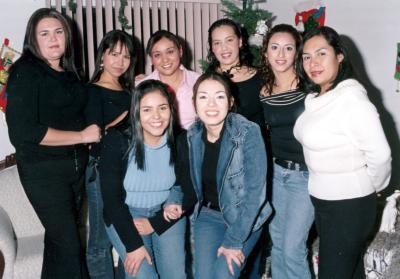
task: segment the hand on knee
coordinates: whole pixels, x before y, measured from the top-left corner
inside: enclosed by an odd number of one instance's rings
[[[225,248],[221,246],[217,252],[217,256],[219,257],[222,253],[225,257],[226,261],[228,268],[228,269],[232,276],[234,276],[234,270],[233,263],[236,263],[237,266],[240,270],[241,265],[245,262],[245,257],[241,249],[231,249]]]

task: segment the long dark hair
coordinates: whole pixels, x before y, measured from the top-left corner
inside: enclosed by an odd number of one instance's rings
[[[166,131],[167,137],[167,144],[170,149],[171,154],[170,159],[171,166],[175,160],[174,128],[175,124],[174,96],[169,91],[167,85],[158,80],[149,79],[142,82],[135,88],[132,98],[130,113],[132,132],[131,144],[128,150],[129,153],[133,149],[136,164],[140,170],[145,170],[145,156],[144,139],[143,128],[140,121],[140,103],[144,96],[155,91],[159,91],[167,100],[171,115],[169,124]]]
[[[262,85],[267,93],[271,94],[275,83],[275,76],[271,67],[265,54],[267,53],[268,47],[270,40],[274,34],[279,33],[286,33],[291,35],[295,41],[296,53],[297,54],[301,45],[301,37],[299,33],[293,26],[286,24],[280,24],[275,26],[268,32],[264,38],[262,47],[260,55],[261,57],[260,70],[262,78]],[[297,67],[296,62],[297,64],[297,56],[295,56],[294,66],[295,70]]]
[[[101,41],[97,51],[97,54],[95,64],[95,69],[93,74],[89,82],[93,83],[97,82],[100,78],[103,72],[101,65],[103,56],[106,51],[112,51],[116,48],[118,44],[121,44],[121,48],[126,47],[129,53],[130,57],[130,63],[128,68],[119,78],[119,82],[122,87],[130,91],[134,89],[134,80],[135,72],[136,57],[134,49],[133,41],[130,35],[123,31],[119,30],[112,30],[105,35]]]
[[[252,55],[249,48],[247,31],[242,28],[239,24],[232,20],[227,18],[223,18],[216,21],[209,27],[208,34],[208,47],[209,47],[208,51],[207,60],[209,64],[207,71],[217,71],[220,64],[212,50],[212,34],[215,29],[222,26],[229,26],[233,29],[235,34],[238,38],[242,40],[242,45],[239,50],[239,66],[251,66],[252,62]]]
[[[305,72],[303,65],[303,61],[302,57],[304,45],[307,41],[314,37],[319,36],[323,37],[327,42],[334,50],[335,55],[343,54],[343,59],[340,63],[338,73],[335,79],[330,87],[327,91],[331,89],[336,87],[337,84],[346,79],[354,78],[354,74],[352,68],[351,61],[350,63],[348,52],[341,39],[339,35],[333,28],[327,26],[323,26],[318,28],[312,29],[304,34],[303,39],[303,43],[299,50],[298,55],[297,71],[300,78],[304,80],[304,88],[305,92],[320,92],[321,90],[320,86],[316,84],[309,78]]]
[[[74,63],[74,54],[72,42],[72,33],[69,20],[56,10],[47,8],[42,8],[35,11],[31,16],[28,22],[25,34],[22,57],[32,55],[48,64],[48,61],[44,58],[40,52],[39,46],[37,41],[36,32],[37,26],[39,22],[43,19],[48,18],[53,18],[58,20],[62,25],[65,36],[65,50],[63,55],[60,61],[60,65],[64,70],[76,72],[76,69]]]

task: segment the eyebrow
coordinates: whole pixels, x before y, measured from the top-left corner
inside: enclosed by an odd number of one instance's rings
[[[289,43],[288,44],[284,44],[281,46],[295,46],[295,44]],[[280,45],[282,44],[271,42],[271,45]]]
[[[166,49],[164,50],[177,49],[177,47],[176,46],[172,46]],[[156,53],[160,53],[164,51],[158,50],[150,52],[153,54]]]
[[[317,53],[315,52],[320,52],[321,50],[325,50],[328,48],[324,47],[322,47],[313,52]],[[303,54],[309,54],[309,52],[304,52],[303,50]]]
[[[168,103],[165,103],[161,104],[155,107],[169,106],[168,105]],[[144,105],[139,108],[152,108],[156,106],[148,106]]]

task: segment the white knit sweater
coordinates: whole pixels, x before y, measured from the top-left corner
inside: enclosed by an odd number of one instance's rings
[[[383,190],[389,183],[391,171],[391,152],[382,128],[376,108],[369,100],[363,86],[357,80],[349,79],[340,83],[332,90],[318,97],[314,94],[309,94],[305,101],[305,111],[297,120],[294,129],[294,134],[297,140],[302,144],[306,163],[309,169],[309,194],[317,198],[327,200],[340,200],[361,197]]]

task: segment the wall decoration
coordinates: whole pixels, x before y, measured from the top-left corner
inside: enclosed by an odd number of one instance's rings
[[[322,0],[309,0],[311,1],[306,1],[298,3],[295,7],[296,14],[295,17],[295,24],[298,30],[302,32],[311,29],[321,26],[324,26],[325,22],[326,7]]]
[[[5,112],[7,101],[6,84],[8,77],[8,71],[10,67],[13,63],[21,54],[20,52],[14,49],[9,46],[9,40],[6,38],[3,43],[0,49],[0,110],[4,112]]]

